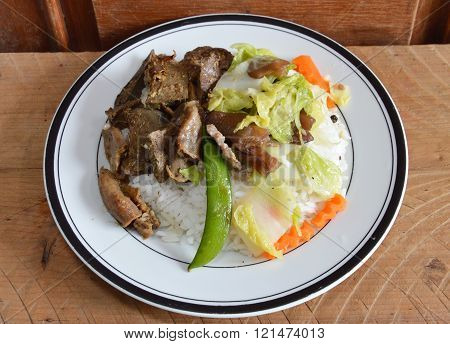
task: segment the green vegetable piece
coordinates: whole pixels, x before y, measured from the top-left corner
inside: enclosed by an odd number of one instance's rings
[[[257,251],[261,248],[263,252],[266,252],[278,258],[282,257],[282,251],[278,251],[270,240],[265,232],[258,225],[254,215],[253,206],[249,203],[239,204],[235,211],[233,220],[239,233],[249,249],[253,252]]]
[[[180,174],[192,182],[196,185],[198,185],[203,178],[204,177],[203,172],[199,169],[197,165],[193,165],[189,167],[182,169],[179,170]]]
[[[291,123],[299,117],[300,110],[311,101],[312,97],[309,84],[301,74],[295,74],[284,78],[272,84],[269,81],[262,83],[262,91],[252,94],[252,98],[256,106],[257,114],[248,116],[236,127],[236,131],[244,128],[253,122],[257,125],[261,127],[267,128],[274,139],[281,143],[287,143],[291,141],[293,133]]]
[[[209,111],[237,112],[246,109],[252,108],[253,104],[251,97],[243,92],[230,89],[214,89],[210,95],[210,98],[208,106]]]
[[[195,256],[188,268],[188,271],[205,265],[215,258],[222,249],[228,235],[231,221],[232,199],[231,184],[229,172],[227,165],[220,154],[219,147],[209,138],[203,138],[203,159],[206,176],[207,196],[207,209],[204,230],[201,241]]]
[[[302,147],[294,150],[289,153],[288,159],[294,163],[298,170],[306,176],[309,187],[320,196],[327,198],[336,193],[339,193],[342,187],[342,178],[340,168],[332,162],[320,156],[310,148],[303,146]]]
[[[236,50],[232,63],[229,69],[230,71],[234,69],[237,65],[253,57],[258,56],[275,56],[270,50],[263,48],[258,49],[250,44],[246,43],[234,43],[231,47]]]

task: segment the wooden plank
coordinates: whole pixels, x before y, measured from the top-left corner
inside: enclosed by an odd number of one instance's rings
[[[91,0],[79,0],[75,1],[65,0],[45,0],[39,1],[17,0],[0,1],[0,52],[41,51],[63,51],[69,49],[75,51],[95,51],[100,49],[100,45],[93,8]]]
[[[51,35],[53,43],[57,45],[57,50],[61,50],[66,51],[69,45],[69,38],[61,6],[59,0],[45,0],[43,3],[43,7],[44,7],[48,25],[49,29],[48,34]]]
[[[291,0],[275,3],[264,1],[249,0],[239,1],[231,0],[215,1],[211,0],[207,1],[193,0],[194,1],[176,0],[171,1],[169,7],[166,2],[152,1],[100,0],[93,0],[100,38],[103,49],[107,49],[123,39],[139,31],[164,22],[182,17],[212,13],[230,13],[234,12],[256,14],[272,16],[302,24],[327,35],[343,44],[350,45],[383,45],[392,43],[397,44],[408,44],[411,36],[411,32],[419,0],[403,0],[387,2],[382,0],[368,1],[324,0],[319,3],[312,1],[299,1]]]
[[[75,1],[71,0],[59,0],[65,17],[65,21],[70,39],[69,44],[69,48],[73,51],[96,51],[100,50],[100,44],[96,21],[93,6],[91,0],[79,0]]]
[[[450,18],[450,3],[445,0],[420,0],[415,19],[410,44],[437,43],[450,43],[445,39],[448,39],[447,34],[449,18]]]
[[[38,29],[38,27],[48,32],[47,24],[45,16],[45,12],[38,2],[25,0],[5,0],[0,2],[0,52],[31,51],[50,51],[54,49],[48,37]]]
[[[376,323],[449,323],[449,292],[448,273],[450,258],[448,229],[450,213],[450,152],[448,148],[450,121],[448,115],[450,104],[449,71],[450,45],[406,47],[351,47],[352,51],[368,63],[387,87],[398,107],[404,122],[408,140],[410,163],[408,188],[398,219],[386,239],[375,253],[357,272],[331,291],[302,305],[277,313],[256,317],[233,319],[208,319],[185,316],[165,311],[140,303],[109,286],[83,265],[63,240],[52,220],[44,194],[41,165],[43,145],[53,112],[66,90],[87,65],[97,57],[99,53],[0,54],[0,92],[3,96],[0,108],[0,173],[3,197],[0,203],[0,322],[71,323],[326,323]]]

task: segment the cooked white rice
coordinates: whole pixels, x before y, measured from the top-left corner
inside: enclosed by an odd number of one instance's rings
[[[161,184],[155,179],[154,174],[138,176],[132,180],[132,185],[140,189],[145,200],[151,205],[161,222],[161,227],[155,232],[155,236],[166,242],[182,242],[198,246],[202,236],[206,213],[206,188],[204,180],[197,186],[192,183],[179,184],[169,180]],[[350,138],[339,114],[334,113],[339,119],[337,123],[333,123],[329,118],[321,124],[320,130],[324,130],[332,140],[333,144],[321,144],[314,141],[307,144],[318,153],[338,165],[345,176],[348,164],[345,158],[347,148]],[[320,206],[321,201],[305,191],[297,192],[297,201],[302,214],[306,218],[310,218]],[[233,250],[248,256],[250,254],[245,245],[238,235],[235,229],[231,228],[228,240],[223,250],[228,251]],[[245,187],[241,182],[233,180],[232,184],[234,201],[243,196]],[[347,189],[343,189],[341,193],[345,195]],[[345,177],[343,185],[348,184]]]

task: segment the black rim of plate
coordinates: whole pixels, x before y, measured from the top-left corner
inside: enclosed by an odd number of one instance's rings
[[[124,291],[130,295],[154,305],[180,312],[202,315],[234,315],[266,312],[276,308],[284,308],[334,285],[338,281],[348,276],[351,271],[359,266],[362,262],[377,246],[389,229],[395,217],[401,202],[406,184],[407,166],[407,154],[406,141],[400,117],[390,96],[384,87],[368,67],[347,49],[325,36],[300,25],[270,17],[236,14],[222,14],[192,17],[171,22],[144,31],[122,42],[104,54],[80,76],[63,99],[54,117],[47,139],[44,162],[44,175],[47,197],[55,220],[68,243],[84,262],[89,267],[112,285]],[[110,59],[128,47],[142,40],[166,31],[186,26],[223,21],[229,21],[266,24],[290,30],[310,37],[324,44],[342,56],[369,81],[371,85],[376,91],[387,111],[391,122],[396,142],[397,168],[395,172],[395,183],[392,189],[392,195],[383,217],[367,242],[342,266],[321,280],[301,290],[271,300],[241,305],[206,305],[174,300],[149,292],[130,283],[108,269],[92,255],[74,233],[64,213],[58,197],[54,169],[55,149],[62,122],[71,103],[81,88],[92,75]]]

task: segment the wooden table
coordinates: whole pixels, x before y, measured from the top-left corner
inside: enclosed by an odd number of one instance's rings
[[[1,189],[0,210],[0,321],[11,323],[211,323],[221,322],[228,323],[358,323],[362,322],[375,323],[406,322],[449,323],[449,265],[450,169],[449,165],[450,101],[450,45],[430,46],[354,47],[349,48],[369,64],[391,93],[399,109],[406,128],[410,158],[409,181],[405,199],[397,221],[384,242],[363,267],[336,288],[304,304],[284,311],[257,317],[234,319],[210,319],[189,317],[161,310],[137,301],[114,289],[84,266],[67,245],[53,222],[44,193],[42,170],[43,148],[48,128],[57,105],[73,81],[100,53],[44,53],[0,54],[0,171]]]

